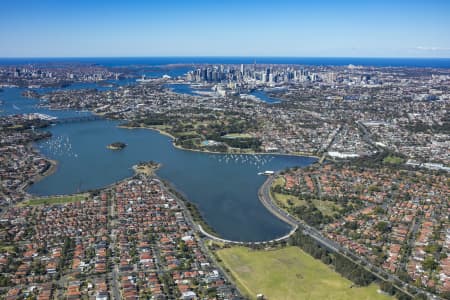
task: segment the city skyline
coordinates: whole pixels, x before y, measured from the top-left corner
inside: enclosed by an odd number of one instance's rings
[[[120,1],[3,0],[0,12],[0,262],[0,300],[53,299],[137,300],[172,299],[248,300],[287,299],[450,300],[450,115],[450,34],[449,3],[437,0],[320,1],[280,0],[276,2],[224,0]]]
[[[124,3],[117,1],[99,1],[94,4],[84,1],[61,3],[57,1],[42,1],[38,2],[24,1],[5,1],[0,16],[0,26],[4,29],[0,33],[0,57],[126,57],[181,56],[324,57],[400,57],[443,58],[450,57],[450,34],[448,36],[450,3],[443,1],[383,1],[364,3],[360,1],[345,1],[338,3],[331,1],[308,2],[282,1],[271,3],[229,1],[216,3],[197,1],[186,3],[182,1],[173,1],[169,4],[158,1],[136,1]]]

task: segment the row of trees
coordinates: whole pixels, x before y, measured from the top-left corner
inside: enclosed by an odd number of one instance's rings
[[[324,247],[320,245],[312,238],[298,231],[295,235],[292,236],[290,244],[298,246],[315,258],[320,260],[326,264],[333,265],[336,271],[344,277],[361,286],[367,286],[377,279],[376,277],[366,270],[338,253],[332,253]]]
[[[324,263],[333,267],[335,271],[359,286],[367,286],[378,280],[373,274],[346,257],[338,253],[330,252],[328,249],[321,245],[309,236],[303,234],[303,233],[299,231],[290,238],[290,244],[301,248],[316,259],[320,259]],[[387,293],[391,295],[395,295],[399,300],[410,300],[411,297],[396,289],[392,283],[388,281],[380,281],[380,288]],[[415,298],[421,299],[422,295],[419,295]]]

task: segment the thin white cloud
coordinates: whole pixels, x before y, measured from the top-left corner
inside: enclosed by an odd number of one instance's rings
[[[438,47],[430,47],[418,46],[414,49],[422,51],[450,51],[450,48]]]

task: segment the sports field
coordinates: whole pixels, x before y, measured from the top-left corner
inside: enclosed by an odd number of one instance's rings
[[[24,206],[31,205],[29,206],[38,205],[45,205],[62,204],[66,203],[82,201],[87,199],[88,195],[89,194],[85,193],[83,194],[69,195],[65,196],[43,197],[31,199],[30,200],[19,203],[19,206]]]
[[[313,258],[297,247],[290,247],[268,251],[260,250],[256,251],[243,247],[226,248],[216,252],[226,268],[230,270],[240,289],[252,299],[256,299],[256,295],[260,293],[270,300],[314,299],[342,300],[346,299],[357,300],[384,300],[393,298],[379,293],[376,285],[361,288],[353,286],[352,282],[342,277],[320,261]]]
[[[237,138],[252,138],[252,135],[251,135],[247,133],[229,133],[231,134],[227,134],[222,137],[225,138],[234,139]]]

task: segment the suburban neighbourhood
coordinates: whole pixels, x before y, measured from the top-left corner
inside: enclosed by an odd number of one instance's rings
[[[449,299],[450,291],[449,123],[450,71],[442,68],[342,66],[255,64],[205,64],[156,67],[106,67],[84,64],[0,66],[0,103],[5,103],[10,91],[20,91],[20,101],[35,103],[34,110],[45,109],[47,114],[22,112],[15,106],[0,120],[0,297],[7,299],[267,299],[263,288],[246,287],[248,274],[258,269],[250,258],[245,267],[233,264],[233,259],[258,256],[277,261],[271,254],[286,251],[286,255],[323,262],[332,277],[339,273],[348,280],[340,283],[344,291],[355,286],[373,297],[407,299]],[[105,187],[75,194],[40,197],[28,193],[28,188],[58,170],[58,161],[51,160],[37,150],[35,142],[52,140],[52,130],[64,122],[88,122],[105,119],[119,121],[120,128],[150,128],[168,136],[174,148],[219,154],[312,156],[316,162],[306,167],[262,171],[268,178],[259,195],[262,205],[293,228],[279,240],[252,242],[224,240],[214,232],[189,200],[183,199],[153,172],[141,172]],[[75,111],[78,117],[64,119],[50,116],[53,111]],[[189,69],[181,75],[145,76],[158,72]],[[300,273],[295,273],[295,281],[307,282]],[[359,272],[350,274],[340,263]],[[115,152],[127,151],[125,143],[116,142],[123,146]],[[281,262],[288,268],[297,264]],[[268,267],[267,273],[277,273]]]

